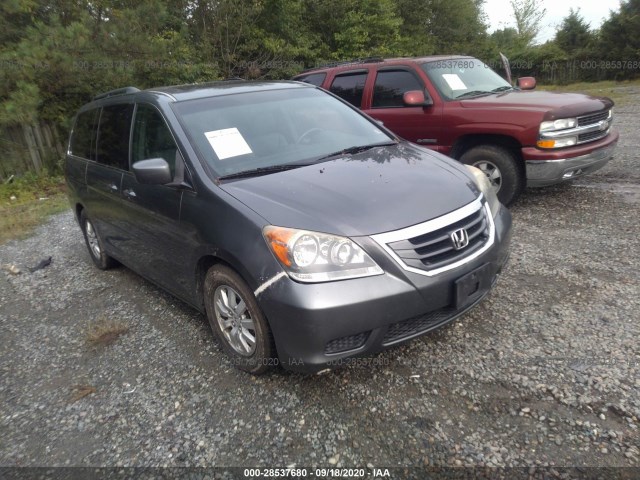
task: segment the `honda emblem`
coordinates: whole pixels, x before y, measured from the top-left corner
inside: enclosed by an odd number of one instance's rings
[[[454,231],[450,234],[450,238],[452,242],[453,246],[455,250],[460,250],[466,247],[469,243],[469,237],[467,232],[465,228]]]

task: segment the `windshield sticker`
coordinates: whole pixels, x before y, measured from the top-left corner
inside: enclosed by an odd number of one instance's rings
[[[221,160],[242,155],[253,153],[251,149],[237,128],[229,128],[220,130],[205,132],[206,137],[218,158]]]
[[[466,90],[467,88],[461,78],[456,74],[443,74],[442,76],[452,90],[456,91],[457,90]]]

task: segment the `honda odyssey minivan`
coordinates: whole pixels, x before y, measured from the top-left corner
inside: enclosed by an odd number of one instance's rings
[[[404,342],[450,322],[485,298],[507,260],[511,226],[511,214],[500,204],[484,172],[403,140],[338,97],[311,85],[295,82],[219,82],[210,84],[165,87],[142,91],[129,87],[101,94],[78,111],[70,137],[65,169],[71,203],[93,262],[102,270],[120,262],[204,313],[221,345],[237,368],[256,374],[278,364],[293,370],[313,372]]]

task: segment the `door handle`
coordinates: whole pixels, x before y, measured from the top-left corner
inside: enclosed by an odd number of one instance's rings
[[[134,191],[130,189],[125,189],[123,192],[126,196],[130,198],[134,198],[137,196],[135,192],[136,191]]]
[[[114,184],[110,184],[108,187],[111,191],[116,192],[118,191],[118,186]]]

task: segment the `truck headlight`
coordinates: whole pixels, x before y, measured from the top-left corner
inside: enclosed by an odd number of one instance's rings
[[[486,200],[489,206],[493,217],[496,216],[500,208],[500,203],[494,189],[486,175],[482,170],[470,165],[465,165],[473,176],[476,184],[485,197]]]
[[[540,128],[540,133],[554,131],[562,130],[576,127],[578,123],[577,118],[567,118],[551,121],[545,121],[541,123]]]
[[[273,226],[266,226],[263,230],[264,237],[269,247],[291,278],[303,282],[323,282],[378,275],[385,272],[373,261],[367,253],[349,238],[316,232]]]

